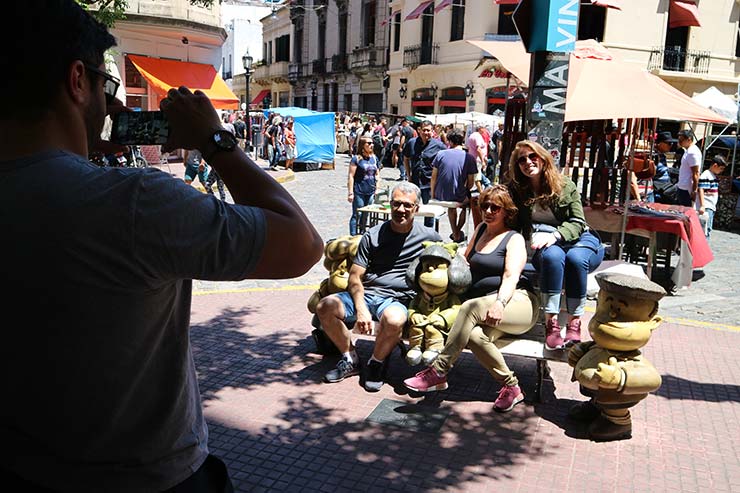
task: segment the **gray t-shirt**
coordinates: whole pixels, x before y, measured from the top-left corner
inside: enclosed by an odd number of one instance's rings
[[[202,464],[208,454],[207,435],[189,339],[191,279],[234,280],[244,279],[255,267],[263,247],[265,231],[264,215],[260,209],[223,203],[155,169],[100,168],[75,155],[59,151],[48,151],[19,160],[0,162],[0,226],[4,239],[0,244],[0,278],[11,288],[3,299],[3,343],[0,352],[0,381],[7,398],[0,407],[0,435],[4,440],[0,460],[3,466],[44,486],[65,491],[161,491],[185,480]],[[31,310],[18,309],[31,303]]]
[[[422,242],[427,241],[441,241],[440,235],[432,229],[426,227],[418,221],[414,222],[411,231],[407,233],[397,233],[392,230],[390,220],[368,230],[362,237],[354,263],[367,269],[363,281],[366,294],[384,297],[392,297],[405,304],[409,304],[415,293],[406,284],[405,275],[407,267],[419,256],[423,249]]]

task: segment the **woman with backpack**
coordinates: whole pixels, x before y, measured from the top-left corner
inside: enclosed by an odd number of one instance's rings
[[[373,204],[377,184],[378,162],[373,152],[373,140],[362,136],[358,140],[358,152],[351,160],[348,175],[348,200],[352,205],[352,213],[349,224],[350,235],[358,234],[358,223],[364,225],[366,218],[366,213],[359,214],[358,209]]]

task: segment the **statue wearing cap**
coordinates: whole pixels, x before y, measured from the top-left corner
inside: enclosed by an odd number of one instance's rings
[[[578,404],[570,410],[569,415],[573,419],[589,422],[589,437],[596,441],[610,441],[630,438],[632,429],[629,408],[636,405],[650,393],[661,386],[661,377],[653,365],[643,357],[639,349],[649,341],[651,334],[662,322],[662,318],[657,316],[659,301],[666,293],[662,287],[646,279],[616,273],[603,273],[595,276],[600,287],[595,314],[589,324],[589,332],[593,340],[577,344],[569,351],[569,364],[574,368],[572,380],[580,382],[582,394],[592,397],[590,401]]]
[[[462,303],[458,295],[466,291],[472,282],[471,272],[465,259],[457,253],[458,243],[424,242],[425,248],[420,255],[406,270],[406,283],[418,293],[408,308],[409,332],[409,349],[406,356],[407,361],[412,367],[422,362],[426,365],[430,365],[443,349],[446,335],[454,323]]]

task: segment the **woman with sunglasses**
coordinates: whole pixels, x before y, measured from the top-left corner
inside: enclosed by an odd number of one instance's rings
[[[587,288],[587,275],[598,267],[604,256],[604,249],[598,236],[589,231],[582,208],[581,197],[574,182],[559,172],[550,153],[538,143],[524,140],[517,143],[511,155],[508,170],[509,189],[519,210],[519,229],[527,239],[531,237],[532,263],[540,275],[541,302],[545,309],[546,337],[545,346],[550,350],[562,349],[580,341],[581,316],[584,312]],[[563,282],[565,286],[568,321],[564,339],[558,319]]]
[[[493,408],[500,412],[507,412],[524,399],[524,395],[513,372],[509,368],[494,342],[506,334],[519,335],[531,329],[537,321],[540,303],[522,274],[526,261],[526,252],[524,238],[512,228],[516,224],[518,211],[506,187],[502,185],[497,185],[483,191],[479,199],[484,221],[475,229],[474,240],[468,244],[465,256],[470,265],[473,282],[466,296],[468,300],[462,305],[449,334],[444,348],[432,365],[413,377],[404,381],[407,388],[421,392],[447,389],[446,376],[464,348],[469,347],[477,359],[502,386]]]
[[[350,219],[349,226],[350,235],[356,235],[358,222],[365,225],[365,213],[360,214],[357,209],[373,204],[377,181],[378,168],[377,159],[374,154],[373,149],[373,142],[371,138],[361,136],[358,140],[358,153],[351,158],[348,175],[348,200],[352,205],[352,215]]]

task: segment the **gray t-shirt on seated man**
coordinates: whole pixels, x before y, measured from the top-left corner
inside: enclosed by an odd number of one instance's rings
[[[442,241],[440,235],[435,231],[424,226],[419,222],[415,221],[410,232],[406,233],[398,233],[392,230],[390,220],[368,230],[364,235],[359,244],[358,251],[353,263],[366,269],[363,281],[365,294],[387,298],[393,298],[408,306],[415,293],[406,284],[405,276],[406,270],[413,261],[421,254],[423,248],[422,241]]]

